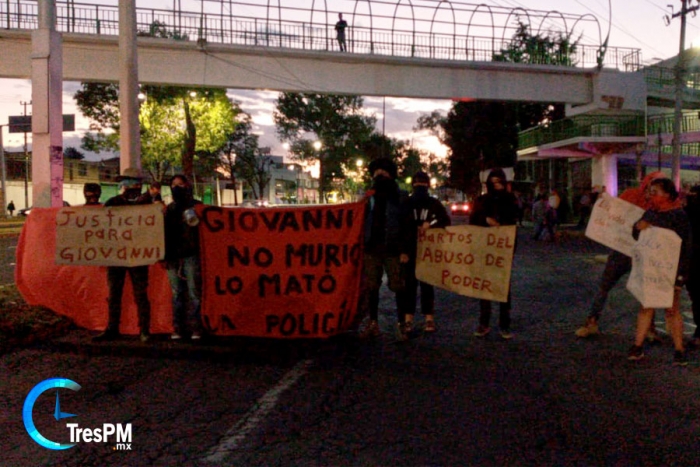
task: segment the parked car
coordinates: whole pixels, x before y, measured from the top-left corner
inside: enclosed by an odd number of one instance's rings
[[[32,206],[25,208],[18,211],[18,215],[23,216],[28,216],[30,213],[32,209]],[[69,207],[70,205],[67,201],[63,201],[63,207]]]
[[[265,207],[269,207],[269,204],[267,200],[246,200],[242,202],[241,207],[245,207],[250,208],[255,207],[255,208],[259,207],[263,208]]]
[[[456,202],[450,203],[449,208],[451,215],[456,216],[469,215],[471,208],[471,203],[464,201],[462,202]]]

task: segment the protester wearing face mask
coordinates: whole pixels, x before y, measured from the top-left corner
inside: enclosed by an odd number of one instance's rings
[[[417,280],[415,275],[418,235],[419,229],[442,228],[448,226],[452,222],[445,208],[440,201],[429,194],[430,178],[426,172],[419,171],[412,178],[412,185],[413,193],[404,204],[402,211],[402,229],[405,233],[406,240],[403,244],[404,249],[400,257],[400,261],[404,267],[405,279],[405,291],[399,295],[405,317],[405,334],[411,333],[413,329],[413,321],[416,305],[416,291],[420,286],[421,294],[421,311],[424,317],[424,331],[429,333],[436,331],[434,316],[434,286]]]
[[[640,220],[635,223],[633,229],[633,238],[638,239],[641,231],[653,226],[671,230],[675,232],[682,240],[672,306],[666,310],[666,324],[673,341],[675,351],[673,361],[673,366],[686,366],[688,362],[683,341],[683,318],[679,310],[680,292],[688,277],[690,262],[691,240],[691,227],[686,213],[683,208],[673,181],[667,178],[652,180],[649,190],[649,207]],[[641,359],[645,356],[643,346],[646,337],[654,317],[654,308],[641,308],[637,320],[637,330],[634,345],[629,349],[628,360],[636,361]]]
[[[119,328],[121,316],[121,307],[124,284],[127,272],[131,279],[134,297],[137,307],[140,330],[140,340],[145,343],[150,340],[150,302],[148,298],[149,265],[132,267],[114,266],[107,267],[107,279],[109,292],[108,303],[109,314],[107,330],[92,339],[96,341],[106,341],[116,339],[119,335]],[[139,169],[127,168],[117,179],[119,186],[119,195],[112,197],[105,202],[104,206],[109,207],[148,204],[152,203],[149,197],[141,195],[143,178]]]
[[[402,250],[400,242],[405,241],[401,227],[401,201],[406,197],[401,192],[395,180],[397,173],[397,165],[389,158],[380,158],[372,161],[368,168],[373,180],[365,213],[364,234],[364,263],[361,311],[369,311],[369,321],[361,336],[366,337],[377,337],[380,333],[378,318],[379,292],[384,272],[388,275],[388,288],[397,294],[398,331],[400,339],[405,339],[404,327],[405,327],[398,296],[404,286],[401,276],[400,254]]]
[[[95,183],[85,183],[83,190],[85,201],[85,206],[99,206],[101,205],[99,200],[101,196],[101,188],[99,184]]]
[[[491,227],[511,225],[516,225],[518,208],[515,196],[506,189],[506,177],[503,169],[495,168],[489,173],[486,183],[487,193],[477,198],[470,220],[470,224],[485,227]],[[507,302],[500,302],[499,329],[501,337],[506,340],[512,339],[513,335],[510,330],[511,318],[511,291],[509,286]],[[480,311],[479,326],[473,334],[477,337],[484,337],[490,332],[491,302],[487,300],[480,300]]]
[[[201,290],[201,269],[199,251],[199,243],[198,220],[193,210],[194,206],[202,203],[193,197],[192,188],[188,180],[184,175],[178,174],[171,179],[170,185],[173,201],[167,205],[165,216],[165,262],[172,293],[173,325],[174,331],[170,338],[174,340],[179,340],[188,333],[193,341],[200,339],[202,334],[202,327],[200,310]]]

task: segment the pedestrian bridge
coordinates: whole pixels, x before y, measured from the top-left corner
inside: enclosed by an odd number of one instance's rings
[[[335,12],[307,7],[273,7],[247,2],[218,2],[221,12],[204,11],[211,2],[202,2],[201,12],[137,8],[139,82],[145,83],[179,85],[422,98],[563,102],[576,105],[600,102],[603,95],[621,97],[626,110],[644,109],[645,85],[639,73],[627,73],[639,69],[640,55],[637,49],[605,48],[599,44],[581,44],[560,57],[557,51],[528,55],[529,64],[499,61],[498,56],[507,47],[516,31],[516,19],[535,33],[552,29],[552,21],[559,22],[562,35],[575,34],[588,23],[598,24],[590,17],[463,4],[457,1],[396,3],[345,1],[348,53],[337,52],[333,27]],[[117,82],[119,74],[118,7],[113,4],[82,4],[57,2],[57,30],[63,34],[63,80]],[[19,0],[0,4],[0,77],[28,79],[31,75],[32,31],[37,28],[37,3]],[[482,17],[492,18],[485,35]]]

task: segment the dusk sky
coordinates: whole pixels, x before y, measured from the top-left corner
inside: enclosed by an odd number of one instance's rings
[[[612,0],[612,22],[609,45],[613,47],[629,47],[642,49],[643,63],[647,64],[676,55],[679,48],[680,22],[677,18],[668,26],[664,25],[663,16],[672,12],[667,4],[674,4],[676,12],[680,7],[680,0],[635,0],[633,9],[629,0]],[[410,141],[418,148],[444,155],[446,151],[434,138],[424,132],[412,132],[419,115],[436,110],[446,112],[451,105],[450,101],[392,98],[386,97],[386,115],[383,115],[383,99],[379,97],[365,97],[365,109],[377,117],[377,129],[381,132],[383,124],[388,136]],[[253,116],[256,133],[260,135],[260,146],[271,146],[273,154],[284,154],[281,144],[276,138],[272,115],[277,92],[246,90],[229,90],[229,96],[240,102],[242,109]],[[30,81],[0,79],[0,123],[5,124],[9,115],[22,115],[24,107],[19,103],[31,101]],[[603,38],[608,34],[608,0],[557,0],[556,5],[558,11],[580,15],[591,14],[597,16]],[[519,8],[549,11],[554,3],[550,0],[489,0],[482,2],[496,7]],[[345,19],[351,22],[356,1],[346,0],[327,0],[329,16],[334,21],[339,11],[345,12]],[[76,132],[64,134],[64,147],[79,147],[82,134],[87,129],[88,121],[78,114],[76,120]],[[689,16],[688,21],[686,46],[700,45],[700,19]],[[75,105],[72,97],[80,83],[66,82],[64,88],[63,113],[76,113]],[[174,0],[137,0],[137,7],[172,9]],[[4,140],[6,149],[17,150],[23,146],[23,134],[9,135],[5,129]],[[280,0],[272,5],[280,3],[285,7],[289,5],[310,7],[311,1],[295,0]],[[183,10],[200,11],[200,2],[181,0]],[[88,0],[80,3],[116,4],[115,0]],[[205,2],[205,8],[217,10],[220,6],[218,2]],[[597,31],[590,28],[583,33],[586,38],[599,35]],[[104,154],[98,155],[86,154],[91,159],[99,159],[110,155]],[[265,0],[246,0],[248,4],[256,3],[267,5]],[[466,3],[455,0],[454,4],[466,9]],[[381,3],[373,9],[375,15]],[[249,14],[254,14],[251,6]],[[464,20],[458,17],[457,23]]]

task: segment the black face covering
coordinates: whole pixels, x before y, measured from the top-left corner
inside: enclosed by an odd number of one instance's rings
[[[390,178],[382,175],[377,175],[373,180],[373,186],[377,193],[382,194],[387,194],[391,193],[395,186],[395,182]]]
[[[187,199],[187,192],[188,192],[186,187],[178,186],[176,186],[171,188],[172,196],[174,201],[179,204],[184,203]]]
[[[132,201],[138,198],[141,194],[141,188],[140,186],[132,188],[129,188],[124,191],[124,197],[129,200]]]
[[[425,198],[429,197],[429,191],[427,186],[414,186],[413,188],[413,192],[416,197]]]

